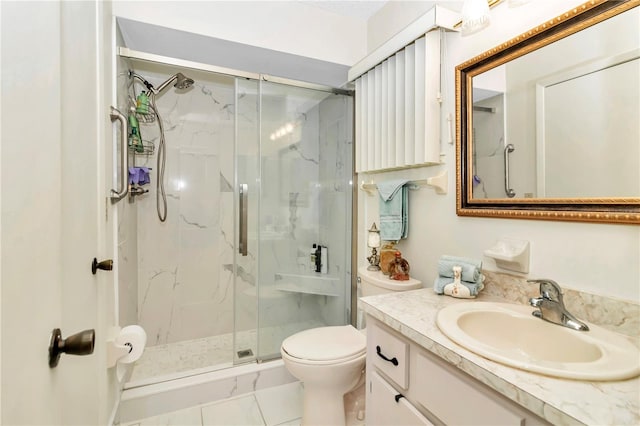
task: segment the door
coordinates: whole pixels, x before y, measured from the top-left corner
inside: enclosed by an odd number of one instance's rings
[[[258,260],[260,258],[258,220],[260,216],[260,152],[259,133],[260,115],[258,107],[260,96],[259,81],[250,79],[235,78],[235,179],[234,242],[232,246],[234,250],[234,346],[233,363],[238,364],[255,361],[258,354],[258,297],[259,293]]]
[[[113,273],[101,271],[93,276],[90,267],[93,257],[104,258],[114,255],[109,242],[112,234],[105,189],[112,184],[105,179],[105,159],[110,157],[110,126],[106,109],[110,69],[106,35],[110,30],[110,9],[99,2],[62,3],[2,2],[0,6],[1,34],[1,78],[0,201],[1,317],[0,424],[107,424],[117,395],[113,372],[106,368],[105,340],[108,327],[113,324]],[[56,368],[49,368],[47,350],[51,331],[61,327],[63,338],[85,329],[96,330],[95,350],[92,355],[81,357],[63,354]]]

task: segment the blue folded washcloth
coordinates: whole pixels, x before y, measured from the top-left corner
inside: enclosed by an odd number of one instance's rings
[[[438,276],[434,281],[434,291],[438,294],[444,294],[444,288],[445,286],[454,282],[454,278],[444,277]],[[473,283],[462,281],[461,280],[461,284],[468,288],[470,291],[471,296],[477,296],[479,292],[484,287],[482,283],[482,277],[480,277],[478,281]]]
[[[380,195],[379,202],[380,228],[380,236],[382,240],[389,241],[397,241],[408,236],[408,189],[404,185],[409,181],[405,179],[400,179],[384,182],[377,183],[377,187]]]
[[[438,262],[438,275],[442,277],[454,278],[453,269],[454,266],[460,266],[462,270],[461,273],[461,280],[472,283],[477,281],[481,273],[482,263],[483,262],[468,258],[443,255]]]

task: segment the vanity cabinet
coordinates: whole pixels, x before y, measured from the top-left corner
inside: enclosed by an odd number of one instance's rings
[[[377,425],[438,425],[442,424],[455,425],[512,425],[523,426],[548,424],[545,420],[526,410],[470,376],[452,366],[414,342],[409,340],[376,319],[367,316],[366,406],[366,422],[368,426]]]

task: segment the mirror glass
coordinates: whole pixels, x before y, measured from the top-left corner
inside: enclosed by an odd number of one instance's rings
[[[458,185],[458,214],[479,216],[510,215],[515,217],[619,222],[620,214],[629,216],[624,222],[638,223],[640,210],[640,36],[638,29],[640,13],[639,1],[619,2],[591,2],[579,12],[563,14],[554,26],[546,24],[456,67],[456,83],[458,106]],[[572,218],[566,212],[585,212]],[[607,213],[607,218],[600,217],[599,212]]]

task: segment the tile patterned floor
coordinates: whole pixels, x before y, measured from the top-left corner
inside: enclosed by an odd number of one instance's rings
[[[207,404],[129,423],[124,426],[158,426],[162,425],[171,426],[241,426],[263,426],[300,425],[302,410],[302,401],[303,389],[300,381],[284,385],[270,388],[213,403]]]
[[[301,426],[301,421],[304,389],[300,382],[295,382],[262,390],[209,404],[202,405],[128,423],[122,426],[256,426]],[[363,409],[364,393],[364,385],[347,397],[347,402],[352,408],[347,413],[347,426],[363,426],[364,422],[356,419],[356,410]],[[348,401],[355,402],[355,406]]]

